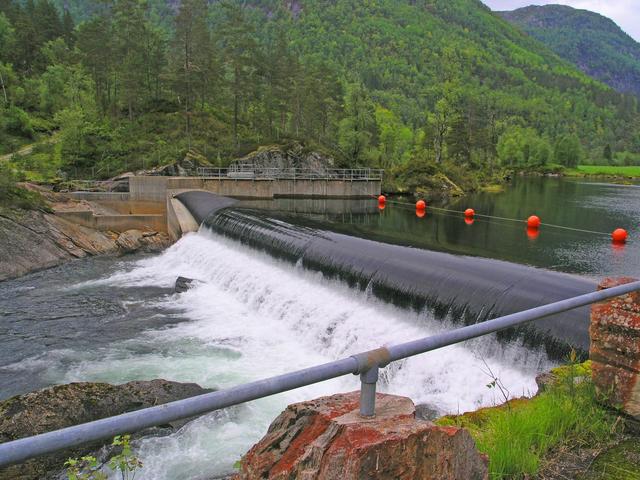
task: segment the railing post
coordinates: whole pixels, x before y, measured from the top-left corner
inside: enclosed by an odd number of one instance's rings
[[[376,364],[368,370],[360,374],[361,385],[360,396],[360,415],[363,417],[371,417],[375,416],[376,385],[378,380],[379,368]]]

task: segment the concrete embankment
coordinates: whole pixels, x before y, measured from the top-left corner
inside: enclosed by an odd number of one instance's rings
[[[116,255],[142,249],[156,251],[163,249],[170,244],[168,236],[162,232],[152,231],[130,230],[120,232],[103,232],[79,225],[57,215],[35,211],[10,210],[0,213],[0,281],[21,276],[28,273],[56,266],[70,260],[95,255]]]
[[[87,202],[99,205],[101,212],[94,209],[76,208],[58,210],[57,214],[83,226],[102,231],[135,229],[165,231],[174,242],[185,233],[197,230],[205,215],[193,216],[194,208],[202,210],[193,203],[187,210],[183,207],[182,200],[175,200],[186,192],[200,192],[198,200],[205,199],[230,197],[236,199],[272,199],[280,197],[297,198],[369,198],[380,193],[381,184],[380,180],[357,179],[353,180],[325,179],[221,178],[150,176],[128,176],[129,192],[74,192],[69,195],[78,202]]]
[[[140,214],[131,215],[117,212],[131,207],[121,194],[108,194],[104,204],[55,193],[30,185],[26,187],[39,191],[45,199],[51,211],[11,209],[7,208],[0,210],[0,281],[21,276],[30,272],[53,267],[73,259],[96,255],[115,255],[140,250],[158,251],[167,247],[171,243],[166,231],[166,212],[154,205],[143,203],[135,207]]]
[[[154,201],[161,202],[166,198],[167,192],[179,190],[203,190],[222,196],[238,198],[262,198],[295,197],[310,198],[315,197],[332,198],[361,198],[379,195],[381,186],[381,180],[289,179],[280,179],[258,178],[251,179],[235,178],[172,177],[156,176],[134,176],[129,178],[130,199],[134,201]]]

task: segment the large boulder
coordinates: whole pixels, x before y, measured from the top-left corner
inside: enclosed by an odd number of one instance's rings
[[[273,145],[263,146],[243,157],[235,161],[231,168],[235,165],[249,165],[258,173],[272,169],[282,169],[297,168],[310,170],[318,174],[322,174],[328,169],[333,168],[334,164],[333,158],[316,151],[308,150],[298,142],[293,142],[287,145]]]
[[[158,251],[163,249],[170,245],[170,240],[167,234],[159,232],[145,232],[134,229],[132,230],[128,230],[120,234],[116,240],[116,244],[123,253],[131,253],[139,250],[148,251]]]
[[[266,435],[243,458],[236,480],[265,479],[338,480],[381,479],[412,480],[416,479],[479,480],[488,478],[487,459],[477,451],[474,441],[466,430],[455,427],[439,427],[430,422],[416,419],[414,405],[410,399],[393,395],[377,394],[376,415],[372,418],[361,418],[358,411],[359,392],[351,392],[290,405],[270,426]]]
[[[74,383],[56,386],[30,393],[13,397],[0,403],[0,443],[10,441],[91,421],[206,393],[211,391],[192,383],[179,383],[159,379],[150,381],[136,381],[118,385],[103,383]],[[69,450],[64,450],[0,470],[0,480],[54,478],[68,458],[81,456],[96,450],[107,441],[88,445]],[[180,426],[183,422],[165,426],[169,429]]]

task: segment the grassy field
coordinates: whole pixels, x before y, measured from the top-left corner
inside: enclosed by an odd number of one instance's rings
[[[630,178],[640,178],[640,166],[608,166],[586,165],[581,165],[574,169],[567,169],[565,173],[570,176],[610,176]]]

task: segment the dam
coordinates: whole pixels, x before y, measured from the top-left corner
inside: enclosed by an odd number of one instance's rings
[[[142,175],[127,177],[128,192],[71,192],[73,199],[95,202],[112,211],[112,213],[96,215],[85,210],[60,212],[59,215],[81,225],[102,230],[152,229],[168,233],[173,240],[177,240],[184,232],[193,230],[179,223],[179,212],[175,211],[171,200],[177,193],[193,190],[203,191],[234,198],[270,200],[276,198],[337,198],[346,199],[371,198],[380,194],[383,175],[383,170],[370,168],[350,169],[325,169],[317,170],[293,168],[285,169],[241,169],[199,168],[194,176],[160,176]]]
[[[184,192],[176,195],[176,199],[183,203],[203,228],[307,269],[321,272],[325,277],[338,279],[351,287],[366,291],[386,302],[420,311],[428,307],[439,318],[450,317],[465,324],[471,324],[594,291],[597,286],[589,279],[499,261],[410,248],[339,233],[331,230],[327,224],[288,214],[238,207],[229,199],[204,192]],[[572,349],[587,352],[589,345],[589,307],[585,307],[532,323],[521,336],[531,346],[545,344],[548,355],[562,358]]]
[[[595,238],[544,231],[535,242],[528,239],[524,230],[507,224],[477,222],[470,227],[461,219],[429,212],[424,219],[393,205],[380,212],[374,199],[248,199],[228,201],[205,192],[177,193],[171,199],[181,203],[198,227],[160,255],[91,259],[0,284],[0,307],[11,314],[6,346],[0,354],[0,380],[3,395],[22,393],[46,385],[76,381],[120,382],[157,378],[193,382],[217,390],[333,360],[383,345],[393,345],[447,330],[567,293],[595,288],[597,275],[635,274],[637,249],[633,240],[621,252]],[[556,346],[526,332],[516,332],[511,338],[485,337],[389,365],[381,374],[380,391],[409,396],[417,404],[444,414],[467,411],[499,402],[484,368],[484,361],[515,396],[535,394],[535,376],[558,362],[550,353]],[[205,415],[168,436],[143,438],[135,448],[145,465],[145,478],[169,479],[224,475],[233,471],[233,464],[264,432],[267,426],[286,404],[359,388],[358,377],[348,376]],[[567,320],[567,330],[550,334],[578,344],[581,332],[579,321]],[[178,275],[195,279],[192,289],[178,295],[172,290]],[[625,224],[624,211],[612,219],[599,215],[598,220]],[[595,200],[602,202],[601,187],[593,186]],[[491,209],[477,200],[472,205],[482,212]],[[538,210],[542,217],[554,221],[550,211]],[[504,275],[487,276],[494,266]],[[628,208],[626,204],[610,196],[612,203]],[[622,189],[620,196],[634,194],[633,189]],[[213,206],[201,194],[215,199]],[[445,296],[451,287],[457,295]]]

